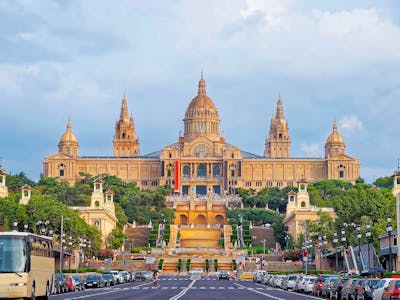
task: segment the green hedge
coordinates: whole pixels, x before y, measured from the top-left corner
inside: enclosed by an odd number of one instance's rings
[[[178,266],[177,267],[179,273],[182,269],[182,259],[179,259],[178,262]]]
[[[186,264],[186,270],[189,271],[190,270],[191,260],[189,259],[187,259]]]
[[[237,269],[237,264],[235,259],[233,259],[232,262],[232,269],[235,270]]]
[[[151,251],[151,247],[132,247],[131,249],[131,253],[139,253],[144,250],[144,251],[149,252],[147,251]]]
[[[218,271],[218,259],[214,259],[214,270],[217,271]]]
[[[160,259],[159,261],[158,268],[160,270],[162,270],[163,266],[163,263],[164,259]]]

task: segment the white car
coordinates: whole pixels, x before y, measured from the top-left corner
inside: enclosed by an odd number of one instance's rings
[[[111,273],[114,277],[117,283],[122,284],[120,283],[124,283],[124,278],[122,274],[120,272],[115,270],[112,270],[108,272]]]
[[[255,272],[253,276],[253,281],[256,282],[261,283],[261,282],[263,278],[267,273],[267,272],[263,270],[259,270]]]
[[[385,288],[386,287],[388,286],[390,281],[394,279],[390,278],[384,278],[380,280],[377,287],[373,292],[372,300],[381,300],[382,298],[382,294]]]
[[[315,283],[317,279],[317,277],[309,277],[307,281],[305,281],[304,286],[303,292],[306,294],[311,293],[312,293],[314,286]]]

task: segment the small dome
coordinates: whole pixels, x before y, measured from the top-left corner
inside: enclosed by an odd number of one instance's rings
[[[333,130],[332,132],[327,139],[326,144],[343,144],[344,146],[344,141],[340,134],[338,133],[337,128],[336,122],[334,122],[333,126]]]
[[[65,133],[61,136],[59,144],[64,143],[78,143],[78,141],[76,137],[73,133],[71,129],[71,124],[68,120],[67,127],[67,129]]]
[[[205,82],[202,75],[199,84],[198,95],[194,98],[193,98],[188,107],[185,114],[185,118],[202,117],[212,117],[219,118],[218,111],[213,101],[206,95],[206,91]]]

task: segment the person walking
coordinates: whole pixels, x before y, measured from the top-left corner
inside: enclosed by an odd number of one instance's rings
[[[159,286],[158,280],[159,274],[158,270],[153,270],[153,288],[158,288]]]

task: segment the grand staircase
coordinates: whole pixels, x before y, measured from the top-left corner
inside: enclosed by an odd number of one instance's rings
[[[130,228],[126,228],[125,233],[127,237],[125,241],[125,249],[129,249],[129,247],[147,247],[149,242],[149,235],[151,231],[151,228],[147,227],[128,227]]]

